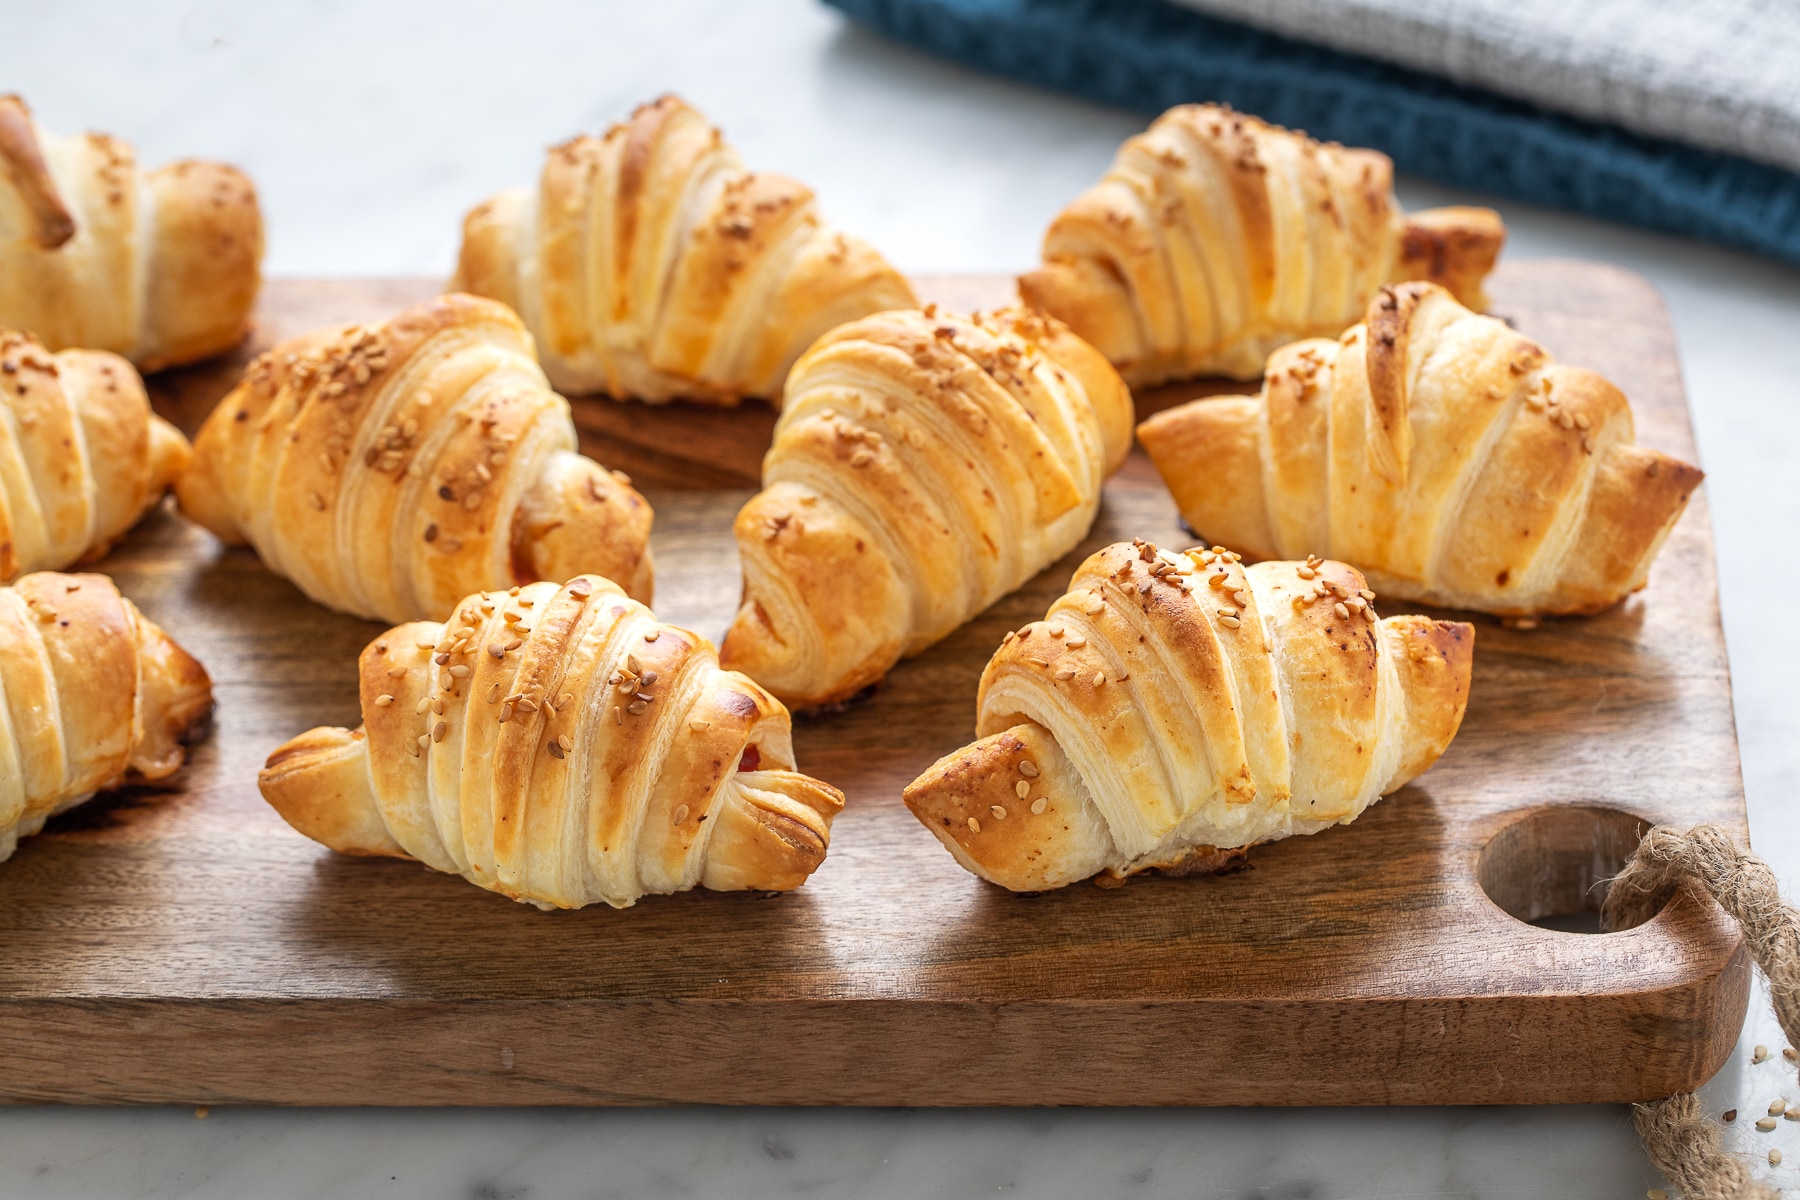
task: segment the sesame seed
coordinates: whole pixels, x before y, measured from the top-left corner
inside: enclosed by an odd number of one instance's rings
[[[430,707],[432,712],[437,715],[441,716],[445,714],[446,708],[444,702],[440,697],[432,700]]]
[[[1023,780],[1015,782],[1014,788],[1015,794],[1021,799],[1025,799],[1029,797],[1030,787],[1030,782]]]
[[[1651,1188],[1646,1192],[1646,1200],[1668,1200],[1668,1194],[1663,1189]]]
[[[1066,632],[1063,627],[1057,625],[1053,625],[1048,627],[1049,636],[1053,638],[1062,638]]]
[[[1768,1048],[1764,1045],[1759,1044],[1754,1047],[1752,1064],[1759,1064],[1765,1061],[1771,1056]]]
[[[447,723],[442,720],[438,720],[435,724],[431,732],[431,740],[436,743],[441,743],[446,735],[447,731]]]
[[[385,707],[391,705],[394,701],[395,697],[391,694],[381,694],[375,700],[376,707]]]
[[[710,727],[710,722],[703,719],[696,718],[689,722],[689,727],[694,733],[703,732]]]
[[[320,493],[315,491],[308,494],[308,498],[309,502],[314,509],[318,511],[324,511],[326,507],[326,502]]]
[[[1065,666],[1058,669],[1054,674],[1054,678],[1060,681],[1066,681],[1072,679],[1075,674],[1074,668]]]
[[[440,690],[448,691],[452,689],[454,685],[454,679],[448,671],[440,672],[439,683]]]
[[[1774,1130],[1777,1126],[1777,1122],[1774,1118],[1766,1117],[1757,1120],[1755,1124],[1756,1129],[1761,1132],[1769,1132]]]
[[[1041,796],[1031,803],[1030,810],[1033,815],[1041,815],[1046,809],[1048,805],[1048,801],[1046,797]]]
[[[1302,566],[1297,569],[1296,573],[1301,580],[1311,580],[1315,578],[1315,573],[1310,567]]]
[[[1081,636],[1077,635],[1068,638],[1065,644],[1072,649],[1078,649],[1086,645],[1086,638]]]
[[[430,738],[428,734],[420,734],[416,740],[416,743],[421,750],[425,749],[430,743]]]
[[[660,635],[660,630],[656,629],[652,629],[645,632],[642,639],[647,643],[653,643],[657,641]]]
[[[572,692],[565,692],[557,699],[555,707],[561,709],[569,705],[574,699]]]
[[[1028,778],[1034,778],[1039,776],[1039,769],[1035,762],[1027,759],[1019,761],[1018,768],[1020,773]]]
[[[994,818],[998,820],[1004,820],[1007,815],[1007,811],[1002,805],[991,805],[990,811]]]
[[[1781,1150],[1777,1149],[1771,1149],[1768,1153],[1768,1160],[1771,1166],[1779,1166],[1783,1159],[1783,1155]]]
[[[564,752],[572,752],[573,748],[573,740],[567,733],[558,735],[555,744],[559,745]]]
[[[648,704],[642,700],[635,700],[626,707],[626,711],[633,715],[640,715],[647,710]]]
[[[1221,615],[1219,618],[1219,623],[1230,629],[1237,629],[1241,627],[1242,622],[1237,616],[1231,615]]]
[[[433,660],[435,664],[442,666],[448,663],[450,656],[449,650],[446,649],[434,655]]]
[[[621,709],[615,705],[612,710],[612,714],[616,725],[623,725]]]
[[[497,660],[503,659],[506,652],[505,648],[501,645],[497,643],[490,643],[486,648],[487,652]]]
[[[1027,660],[1040,667],[1047,667],[1050,665],[1048,660],[1040,657],[1032,656]]]
[[[560,760],[565,757],[565,752],[557,742],[553,741],[546,744],[546,748],[552,757]]]
[[[1097,671],[1093,678],[1093,686],[1097,688],[1105,684],[1106,678],[1104,674]]]
[[[658,678],[658,673],[653,670],[645,672],[642,681],[642,685],[646,688],[655,684]]]
[[[410,741],[406,743],[410,755],[416,758],[420,756],[420,746],[415,742]]]
[[[532,713],[539,711],[539,704],[531,697],[522,695],[517,701],[518,708],[523,712]]]
[[[980,822],[972,816],[967,819],[967,825],[971,832],[979,833],[981,829]]]
[[[1792,1047],[1783,1048],[1782,1054],[1784,1058],[1791,1062],[1800,1061],[1800,1054]]]
[[[498,716],[499,723],[505,723],[510,720],[513,714],[513,704],[509,701],[502,704]]]
[[[428,695],[421,698],[415,708],[415,715],[422,715],[429,710],[431,699]]]
[[[1349,610],[1344,603],[1339,602],[1333,605],[1333,610],[1339,619],[1348,619],[1349,615]]]
[[[859,468],[865,467],[873,461],[875,456],[873,452],[864,448],[856,451],[852,456],[850,460],[852,466]]]
[[[688,804],[681,804],[677,806],[672,815],[672,823],[677,826],[683,824],[686,820],[690,811]]]
[[[1726,1123],[1734,1123],[1738,1114],[1736,1109],[1732,1109],[1725,1111],[1722,1115],[1722,1120]]]
[[[1786,1111],[1787,1105],[1784,1099],[1778,1098],[1770,1103],[1768,1110],[1769,1115],[1774,1116],[1782,1115]]]
[[[500,699],[501,691],[501,686],[496,682],[491,688],[486,698],[486,702],[490,704],[496,703]]]

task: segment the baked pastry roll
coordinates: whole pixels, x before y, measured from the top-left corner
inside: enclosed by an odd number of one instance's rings
[[[130,364],[112,353],[73,349],[52,355],[31,336],[0,327],[0,583],[29,571],[53,569],[100,557],[159,500],[190,460],[190,445],[174,427],[152,413],[142,381]]]
[[[723,659],[797,707],[840,702],[877,681],[902,657],[920,652],[1072,549],[1086,536],[1097,512],[1102,481],[1120,465],[1130,446],[1131,398],[1119,377],[1098,354],[1055,321],[1017,312],[961,318],[931,308],[883,313],[837,328],[812,347],[790,374],[784,406],[763,471],[764,489],[741,510],[734,525],[744,573],[743,601],[723,643]]]
[[[1271,350],[1302,337],[1336,335],[1360,317],[1378,285],[1417,278],[1439,282],[1475,309],[1486,307],[1481,285],[1501,249],[1505,229],[1496,213],[1480,208],[1442,208],[1405,216],[1392,195],[1392,161],[1379,152],[1323,143],[1217,105],[1182,105],[1165,112],[1146,132],[1126,140],[1107,175],[1056,217],[1045,237],[1042,267],[1018,279],[1023,301],[1061,319],[1108,357],[1133,387],[1204,375],[1256,378]]]
[[[580,136],[550,150],[537,188],[504,191],[468,213],[454,288],[502,300],[520,312],[536,337],[548,377],[560,390],[653,401],[683,398],[728,404],[746,396],[777,398],[788,369],[812,341],[841,322],[917,303],[906,280],[872,248],[824,223],[808,186],[782,176],[750,171],[703,116],[674,96],[663,96],[600,137]]]
[[[264,797],[299,831],[343,853],[407,857],[537,907],[630,906],[641,896],[693,888],[783,890],[798,887],[822,863],[842,794],[794,769],[788,712],[750,679],[719,668],[714,645],[696,634],[665,624],[606,579],[583,575],[562,586],[546,583],[469,596],[446,623],[418,622],[391,629],[360,656],[363,727],[313,729],[273,752],[259,780]]]
[[[1623,393],[1596,373],[1555,363],[1542,347],[1498,320],[1471,313],[1435,284],[1411,283],[1381,290],[1362,323],[1336,341],[1312,340],[1286,347],[1273,357],[1260,395],[1193,402],[1159,414],[1140,425],[1140,438],[1191,528],[1255,558],[1283,558],[1316,551],[1356,564],[1379,591],[1408,599],[1517,617],[1598,611],[1644,585],[1652,560],[1703,477],[1697,468],[1635,443],[1632,414]]]
[[[264,230],[254,188],[248,178],[231,166],[189,159],[145,173],[139,171],[131,145],[102,134],[61,137],[43,131],[20,96],[0,96],[0,324],[28,329],[52,349],[86,347],[117,352],[149,371],[225,352],[245,338],[259,283]]]
[[[1110,545],[1085,561],[1044,619],[1007,635],[982,674],[976,741],[940,760],[904,790],[905,803],[967,869],[1006,888],[1027,891],[1055,888],[1101,873],[1111,881],[1154,868],[1177,874],[1227,868],[1248,846],[1345,823],[1428,768],[1447,748],[1463,719],[1470,682],[1473,627],[1414,615],[1377,619],[1363,577],[1343,563],[1313,560],[1246,565],[1220,547],[1177,554],[1140,541]]]
[[[209,417],[196,439],[194,461],[175,489],[183,511],[227,542],[252,544],[266,564],[324,606],[395,622],[444,612],[470,591],[602,570],[642,600],[651,597],[650,508],[625,477],[581,456],[568,403],[550,388],[533,355],[532,340],[512,310],[492,301],[453,293],[413,308],[381,325],[320,331],[262,354]]]
[[[210,681],[203,667],[149,620],[104,575],[34,573],[0,589],[0,862],[11,856],[19,838],[39,832],[48,818],[129,780],[161,780],[179,769],[185,760],[184,743],[202,727],[213,708]]]

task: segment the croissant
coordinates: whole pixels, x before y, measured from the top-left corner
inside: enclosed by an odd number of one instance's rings
[[[328,607],[392,622],[444,613],[471,590],[604,571],[640,599],[651,597],[650,508],[624,477],[580,455],[568,403],[548,387],[520,319],[500,303],[454,293],[408,310],[383,325],[320,331],[263,354],[205,422],[196,440],[194,461],[175,489],[183,512],[228,542],[249,542],[269,566]]]
[[[187,439],[152,412],[142,381],[130,364],[110,353],[72,349],[51,356],[35,338],[0,328],[0,583],[29,571],[59,568],[99,557],[161,498],[190,459]]]
[[[838,790],[794,770],[788,711],[751,680],[719,668],[716,649],[705,638],[666,624],[604,578],[583,575],[562,586],[540,583],[467,597],[447,623],[417,622],[390,630],[365,648],[360,660],[363,728],[316,728],[274,751],[259,779],[263,795],[296,830],[346,854],[403,856],[538,907],[630,906],[641,896],[693,888],[784,890],[800,886],[825,858],[831,820],[844,803]]]
[[[1044,265],[1017,281],[1024,302],[1061,319],[1108,357],[1134,387],[1205,374],[1255,379],[1273,349],[1304,336],[1335,336],[1358,319],[1379,284],[1422,278],[1445,284],[1466,304],[1485,308],[1482,283],[1501,249],[1505,229],[1496,213],[1480,208],[1443,208],[1404,216],[1392,194],[1392,162],[1381,153],[1320,142],[1217,105],[1182,105],[1165,112],[1147,131],[1124,142],[1109,173],[1055,218],[1043,242]]]
[[[1316,559],[1244,566],[1236,554],[1217,548],[1176,554],[1141,541],[1111,545],[1085,560],[1044,620],[1007,635],[984,671],[979,691],[977,741],[941,759],[904,790],[905,803],[967,870],[1011,890],[1034,891],[1059,887],[1102,872],[1113,881],[1154,867],[1173,873],[1228,869],[1250,845],[1351,822],[1374,801],[1424,772],[1447,749],[1463,718],[1470,682],[1472,626],[1414,616],[1377,619],[1362,576],[1342,563]]]
[[[468,213],[454,288],[502,300],[520,312],[538,340],[548,376],[559,389],[656,402],[678,397],[722,403],[777,395],[790,366],[817,337],[844,321],[917,303],[907,281],[871,247],[825,224],[806,185],[778,175],[750,172],[704,117],[675,96],[663,96],[598,138],[581,136],[550,150],[537,190],[515,189],[495,196]]]
[[[260,281],[263,229],[254,186],[239,170],[221,164],[187,160],[140,175],[131,145],[102,134],[59,137],[40,129],[20,96],[0,96],[0,324],[29,329],[52,348],[89,347],[114,351],[149,371],[208,357],[232,348],[245,337]]]
[[[0,589],[0,862],[11,856],[20,837],[37,833],[49,818],[131,778],[156,781],[176,772],[185,759],[184,742],[202,726],[212,709],[211,683],[202,666],[135,608],[105,575],[34,573]]]
[[[1362,323],[1338,340],[1298,342],[1273,356],[1261,395],[1194,402],[1159,414],[1139,427],[1140,438],[1190,527],[1256,558],[1290,557],[1316,549],[1359,566],[1378,590],[1413,600],[1513,616],[1597,612],[1644,585],[1652,560],[1703,476],[1701,470],[1634,443],[1632,412],[1620,390],[1593,372],[1554,363],[1542,347],[1495,319],[1471,313],[1435,284],[1411,283],[1381,290]]]
[[[1019,312],[960,318],[929,308],[885,313],[840,327],[816,343],[795,366],[763,473],[764,489],[740,511],[734,526],[744,573],[743,600],[723,644],[723,662],[752,676],[790,704],[814,706],[840,702],[879,680],[899,660],[932,644],[1071,549],[1088,533],[1097,512],[1102,480],[1120,465],[1130,446],[1131,399],[1120,378],[1100,356],[1056,322]]]

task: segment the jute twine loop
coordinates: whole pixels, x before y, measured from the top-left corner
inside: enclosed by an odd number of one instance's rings
[[[1642,923],[1660,909],[1683,879],[1694,879],[1739,924],[1752,957],[1767,978],[1776,1016],[1791,1045],[1800,1045],[1800,913],[1782,900],[1775,876],[1761,859],[1734,844],[1727,829],[1708,825],[1684,831],[1660,825],[1648,831],[1625,869],[1612,881],[1602,907],[1602,928],[1623,929]],[[1690,1200],[1776,1200],[1780,1193],[1756,1181],[1746,1163],[1725,1151],[1718,1127],[1692,1092],[1634,1106],[1634,1122],[1653,1165]]]

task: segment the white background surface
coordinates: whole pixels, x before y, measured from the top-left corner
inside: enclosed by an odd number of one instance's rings
[[[270,228],[269,273],[312,275],[449,273],[463,211],[495,189],[534,178],[545,145],[609,123],[660,91],[677,90],[718,121],[751,164],[807,179],[835,221],[872,241],[904,268],[1012,271],[1031,263],[1049,216],[1095,176],[1144,118],[977,75],[878,40],[807,0],[766,2],[297,4],[2,2],[0,91],[19,90],[57,131],[99,128],[134,140],[145,164],[198,155],[239,163],[258,181]],[[1657,1181],[1640,1155],[1624,1108],[1571,1109],[859,1112],[748,1110],[448,1112],[218,1110],[201,1122],[188,1110],[0,1109],[0,1197],[314,1197],[957,1196],[1640,1196]],[[1511,257],[1578,256],[1612,261],[1652,277],[1674,313],[1713,509],[1754,842],[1785,881],[1800,875],[1800,824],[1791,808],[1800,774],[1800,702],[1790,681],[1800,657],[1795,532],[1800,526],[1800,391],[1790,364],[1800,342],[1800,271],[1738,254],[1503,202]],[[1747,1065],[1751,1042],[1783,1045],[1758,996],[1738,1057],[1708,1090],[1711,1104],[1745,1111],[1732,1136],[1758,1153],[1780,1145],[1788,1162],[1770,1178],[1800,1187],[1800,1122],[1761,1136],[1746,1128],[1778,1092],[1800,1102],[1792,1071]],[[1408,206],[1480,198],[1406,181]]]

